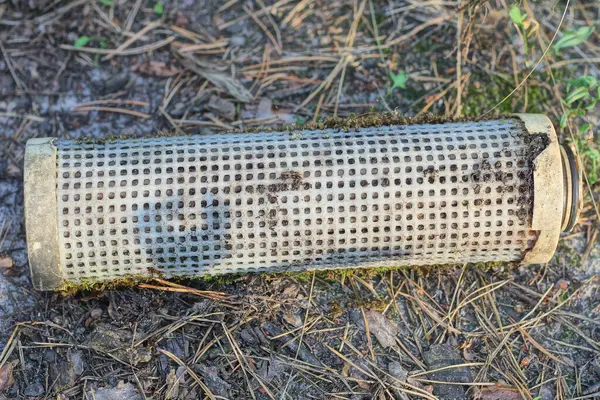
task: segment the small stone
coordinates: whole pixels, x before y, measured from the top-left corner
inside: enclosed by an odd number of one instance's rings
[[[79,376],[82,374],[85,368],[85,364],[83,356],[83,353],[80,351],[75,351],[70,354],[70,361],[73,367],[73,370],[76,375]]]
[[[230,397],[229,392],[231,385],[218,376],[218,374],[215,368],[210,368],[201,364],[194,365],[194,370],[199,373],[204,377],[204,382],[208,387],[215,395],[223,397],[228,398]]]
[[[102,309],[98,308],[94,308],[90,313],[90,317],[91,317],[94,319],[99,319],[102,315],[103,312]]]
[[[265,361],[261,367],[258,372],[261,377],[267,382],[270,382],[277,377],[282,375],[286,369],[286,365],[272,357],[268,362]]]
[[[284,320],[289,324],[295,327],[297,327],[302,326],[303,322],[301,316],[296,313],[294,313],[291,311],[284,311],[282,315]]]
[[[9,95],[13,93],[15,89],[15,84],[14,80],[10,74],[11,73],[0,73],[0,97],[4,97]]]
[[[393,361],[388,364],[388,370],[390,374],[391,375],[397,379],[404,382],[407,380],[408,376],[408,371],[405,370],[400,363],[396,361]]]
[[[75,385],[76,378],[72,363],[69,362],[69,360],[64,360],[55,365],[51,373],[53,377],[53,381],[55,381],[58,389],[63,390],[71,387]]]
[[[569,286],[569,281],[562,279],[561,279],[557,281],[556,285],[559,289],[564,290],[566,290]]]
[[[425,363],[430,370],[433,370],[454,365],[463,364],[464,362],[456,350],[451,346],[447,344],[435,344],[430,346],[430,349],[423,354]],[[468,368],[463,367],[461,368],[454,368],[428,374],[428,379],[438,381],[451,382],[455,383],[462,382],[467,383],[472,381],[471,373]],[[467,395],[464,386],[457,385],[433,384],[433,394],[440,399],[466,399]]]
[[[29,384],[25,389],[23,393],[25,397],[37,397],[42,396],[45,392],[44,388],[42,384],[38,382],[34,382],[34,383]]]
[[[101,95],[105,95],[119,91],[125,89],[130,79],[129,73],[108,74],[105,70],[104,73],[98,72],[92,74],[91,81],[92,86],[97,94]]]
[[[43,358],[46,362],[50,363],[54,363],[56,360],[56,352],[52,349],[46,349],[43,354]]]
[[[292,284],[288,286],[282,291],[282,295],[283,295],[289,298],[296,298],[299,292],[299,286],[296,284]]]
[[[89,337],[87,344],[87,346],[97,351],[102,352],[110,352],[123,346],[122,342],[123,338],[121,334],[107,325],[99,325]]]
[[[185,103],[179,102],[178,101],[169,112],[170,116],[173,117],[178,118],[182,117],[185,113],[187,106]]]
[[[229,120],[233,120],[235,117],[236,110],[235,106],[230,100],[222,99],[216,95],[212,95],[210,98],[207,107],[214,111],[219,115]]]
[[[598,377],[599,379],[600,377],[600,356],[598,356],[593,360],[592,365],[593,370]]]
[[[127,352],[131,353],[130,356],[131,362],[134,366],[139,364],[142,363],[146,363],[152,360],[152,352],[148,349],[144,347],[135,347],[132,352],[131,349],[128,349]]]
[[[321,37],[320,42],[321,46],[327,46],[331,44],[332,42],[332,38],[330,36],[326,36],[326,35]]]
[[[523,306],[520,304],[516,304],[514,308],[515,312],[520,313],[524,312],[523,311]]]
[[[246,39],[244,36],[238,35],[236,35],[232,37],[230,41],[230,44],[234,46],[242,46],[246,43]]]
[[[240,336],[243,341],[250,345],[258,344],[258,340],[250,329],[246,328],[245,328],[240,331]]]
[[[127,383],[119,382],[116,387],[108,388],[102,388],[94,391],[90,390],[86,393],[86,400],[142,400],[142,398],[137,391],[135,387],[131,383]]]
[[[184,27],[188,25],[189,23],[189,19],[185,14],[184,12],[180,11],[179,10],[176,14],[175,26]]]
[[[553,400],[555,397],[554,392],[549,384],[546,384],[541,387],[538,393],[538,398],[541,400]]]

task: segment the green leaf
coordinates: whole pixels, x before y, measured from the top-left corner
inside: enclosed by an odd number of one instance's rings
[[[103,5],[110,7],[113,5],[113,1],[111,0],[99,0],[97,1]]]
[[[599,85],[597,79],[592,76],[582,76],[576,78],[570,79],[567,84],[571,87],[584,87],[593,88]]]
[[[387,91],[389,92],[393,91],[396,88],[407,89],[406,84],[409,79],[409,78],[408,74],[404,71],[401,72],[397,74],[390,72],[390,77],[392,81],[392,87]]]
[[[591,97],[588,89],[589,88],[581,86],[583,87],[578,87],[572,91],[568,94],[565,100],[566,104],[569,105],[573,103],[578,100]]]
[[[579,131],[581,134],[585,134],[586,133],[590,130],[590,126],[592,126],[588,123],[584,123],[579,127]]]
[[[84,47],[85,46],[90,42],[91,38],[88,36],[81,36],[74,42],[73,47],[78,48]]]
[[[553,49],[556,51],[566,48],[575,46],[580,44],[586,41],[591,35],[595,28],[594,26],[584,26],[574,30],[572,29],[565,32],[559,40],[554,44]]]
[[[569,117],[569,112],[567,111],[565,111],[561,117],[560,120],[560,126],[563,130],[567,126]]]
[[[596,161],[600,160],[600,151],[594,148],[592,148],[590,147],[588,151],[585,152],[586,156],[592,160]]]
[[[524,28],[524,22],[527,17],[527,14],[521,14],[521,12],[517,5],[513,5],[510,11],[509,12],[509,16],[513,22],[517,25],[522,28]]]
[[[162,2],[158,2],[154,5],[153,9],[156,14],[161,15],[163,14],[164,10],[164,8]]]

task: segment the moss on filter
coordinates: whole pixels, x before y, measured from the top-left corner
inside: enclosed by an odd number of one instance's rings
[[[347,131],[370,127],[414,125],[419,124],[439,124],[457,122],[473,122],[503,119],[513,119],[516,117],[509,115],[489,115],[481,117],[473,116],[451,117],[442,115],[426,114],[410,117],[402,116],[395,112],[391,113],[387,112],[383,113],[369,113],[357,115],[353,114],[345,118],[337,117],[329,117],[317,122],[311,122],[304,124],[281,125],[267,128],[252,128],[229,131],[224,131],[223,134],[230,133],[287,132],[296,132],[317,130],[336,129]],[[135,137],[120,135],[111,135],[103,138],[85,137],[76,140],[76,144],[100,144],[113,143],[118,140],[133,139],[139,139]],[[170,132],[162,131],[151,135],[138,138],[150,138],[167,137],[190,136],[190,134],[185,134],[175,131]]]
[[[119,288],[129,288],[134,287],[142,283],[148,282],[157,276],[149,275],[133,274],[131,275],[125,275],[114,279],[106,280],[83,279],[76,281],[64,281],[62,285],[58,288],[54,290],[64,296],[72,295],[81,291],[101,291]]]
[[[391,113],[369,113],[358,115],[353,114],[345,118],[337,117],[329,117],[321,121],[307,123],[300,125],[297,124],[280,126],[267,129],[249,129],[244,132],[279,132],[283,131],[291,132],[295,131],[337,129],[348,131],[352,129],[357,129],[371,127],[391,126],[395,125],[438,124],[457,122],[475,122],[502,119],[512,119],[516,117],[509,115],[491,115],[480,117],[469,116],[459,117],[452,117],[441,115],[427,114],[411,117],[402,116],[395,112]]]
[[[443,271],[450,272],[454,271],[460,264],[445,264],[443,265],[411,266],[397,266],[366,268],[362,267],[352,268],[343,268],[324,270],[314,270],[281,273],[302,281],[308,281],[312,279],[313,272],[316,278],[326,281],[333,282],[352,277],[366,278],[370,279],[378,276],[382,277],[392,271],[397,272],[415,272],[420,275],[426,275],[435,272]],[[518,262],[502,262],[495,261],[491,262],[469,263],[470,267],[486,272],[496,268],[503,267],[513,268],[517,266]],[[266,276],[271,275],[267,273]]]
[[[364,279],[371,279],[375,277],[383,277],[392,271],[399,272],[414,272],[421,276],[437,271],[443,271],[452,272],[458,265],[453,263],[448,265],[414,266],[400,266],[365,268],[364,267],[331,269],[327,270],[313,270],[290,272],[259,273],[263,278],[286,276],[302,281],[311,281],[314,272],[316,278],[326,282],[336,282],[353,277],[358,277]],[[143,283],[147,283],[156,278],[166,279],[160,271],[154,270],[148,275],[137,274],[125,275],[110,280],[83,279],[76,281],[64,281],[62,285],[54,290],[64,296],[73,295],[82,291],[86,292],[133,288]],[[193,281],[205,281],[219,286],[231,284],[242,277],[253,273],[237,273],[235,274],[203,275],[195,276],[175,277],[167,278],[171,281],[184,284]],[[498,267],[507,266],[511,268],[519,263],[493,262],[482,262],[469,265],[473,268],[486,272]]]

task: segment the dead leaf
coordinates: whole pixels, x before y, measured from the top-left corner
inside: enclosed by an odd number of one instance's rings
[[[270,99],[266,98],[262,98],[259,103],[258,108],[257,106],[256,117],[254,118],[261,119],[266,119],[271,117],[275,115],[274,114],[272,110],[272,102]]]
[[[153,76],[162,77],[170,77],[180,73],[180,70],[173,65],[172,64],[160,61],[154,61],[150,60],[136,65],[131,69],[134,71]]]
[[[478,391],[473,397],[479,400],[518,400],[522,399],[522,396],[518,389],[519,388],[499,384],[495,384],[497,385],[484,387]]]
[[[386,348],[394,346],[396,343],[396,337],[399,332],[398,326],[380,313],[372,310],[366,310],[365,314],[367,318],[370,332],[374,335],[380,344],[382,346]]]
[[[0,391],[5,390],[11,388],[14,383],[13,370],[19,360],[14,360],[13,362],[7,363],[0,368]]]
[[[171,368],[166,378],[167,389],[165,395],[164,395],[166,400],[177,399],[179,396],[179,387],[180,379],[176,375],[175,369]]]
[[[197,66],[195,60],[190,57],[192,56],[185,56],[181,55],[181,61],[186,68],[206,79],[218,88],[226,92],[241,102],[251,102],[255,97],[245,88],[243,84],[229,73],[212,70],[202,67]]]

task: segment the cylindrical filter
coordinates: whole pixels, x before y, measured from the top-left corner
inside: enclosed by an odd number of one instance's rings
[[[572,227],[580,204],[578,167],[571,153],[561,148],[549,118],[537,115],[519,115],[497,120],[284,132],[243,133],[108,140],[100,143],[55,139],[31,139],[27,144],[25,163],[25,198],[28,250],[34,287],[45,290],[61,288],[66,282],[106,281],[125,276],[183,277],[259,271],[273,272],[339,268],[409,266],[489,261],[547,262],[554,253],[561,230]]]

